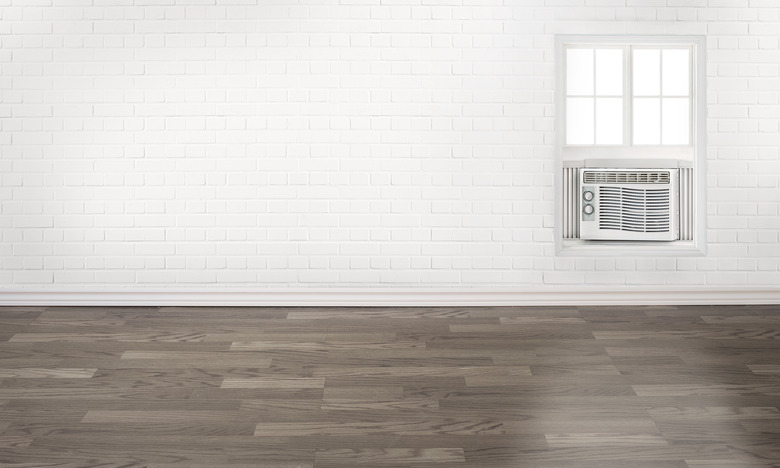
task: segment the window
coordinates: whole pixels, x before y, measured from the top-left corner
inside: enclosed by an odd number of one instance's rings
[[[691,111],[692,99],[691,46],[662,47],[644,46],[572,45],[565,46],[566,92],[565,104],[567,145],[689,145],[691,141]]]
[[[690,131],[691,81],[690,64],[691,56],[689,48],[662,49],[652,48],[643,49],[632,48],[632,113],[633,119],[632,138],[635,145],[645,144],[652,145],[688,145],[690,141]]]
[[[556,253],[563,255],[702,255],[706,249],[706,202],[705,51],[705,38],[701,36],[556,36]],[[590,214],[586,213],[580,178],[584,170],[593,168],[620,173],[664,170],[676,176],[669,207],[670,225],[662,242],[645,235],[632,237],[624,233],[600,238],[591,234],[592,223],[598,223],[598,229],[605,229],[602,214],[608,211],[608,200],[597,197]],[[621,201],[621,208],[634,217],[637,207]],[[658,208],[645,202],[644,211]]]
[[[567,145],[602,145],[623,144],[624,136],[624,52],[619,49],[568,48],[566,52],[566,117],[566,135]]]

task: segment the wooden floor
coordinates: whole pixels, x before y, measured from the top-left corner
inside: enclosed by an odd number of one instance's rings
[[[697,468],[780,467],[780,306],[646,307],[488,308],[403,308],[381,309],[312,308],[0,308],[0,466],[38,467],[149,466],[316,468],[368,467]]]

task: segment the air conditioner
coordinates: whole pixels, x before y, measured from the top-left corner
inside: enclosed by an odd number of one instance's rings
[[[612,169],[580,168],[579,193],[580,238],[587,240],[667,241],[678,240],[678,169]]]

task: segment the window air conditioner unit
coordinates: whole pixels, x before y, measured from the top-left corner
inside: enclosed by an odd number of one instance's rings
[[[587,240],[662,241],[678,240],[678,169],[596,169],[586,168],[580,170],[580,185],[579,209],[580,217],[580,238]]]

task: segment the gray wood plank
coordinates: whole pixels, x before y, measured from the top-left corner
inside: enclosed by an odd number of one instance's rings
[[[536,468],[706,468],[777,467],[780,454],[780,306],[669,306],[357,308],[65,307],[0,307],[0,465],[14,467],[153,466],[296,468],[376,467],[413,468],[497,468],[532,466]]]

